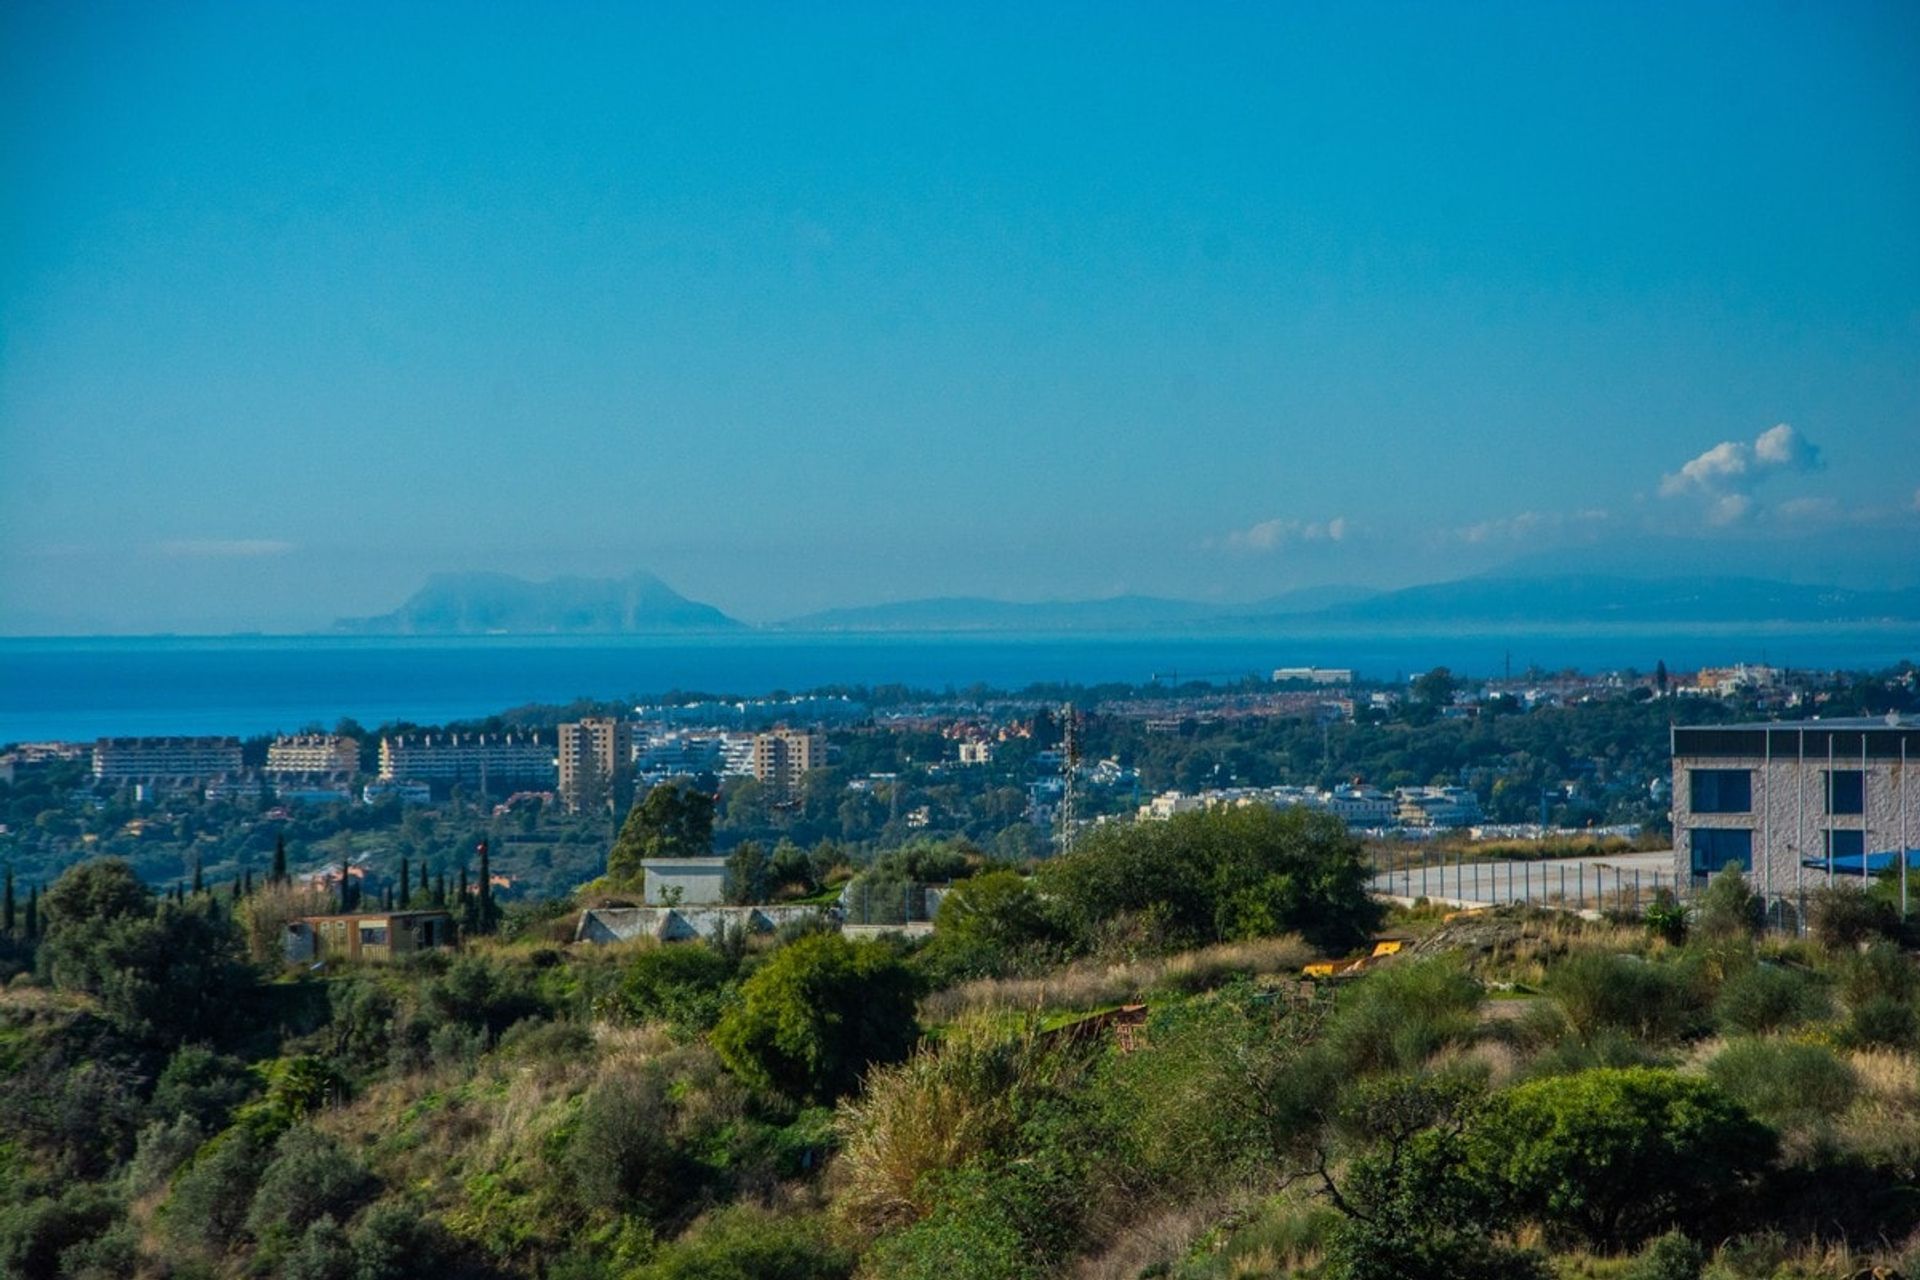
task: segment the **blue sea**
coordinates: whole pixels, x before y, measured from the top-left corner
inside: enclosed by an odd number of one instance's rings
[[[369,726],[397,718],[427,724],[478,717],[519,705],[642,696],[678,689],[747,696],[833,684],[901,683],[937,691],[980,683],[1013,690],[1035,682],[1146,682],[1158,676],[1221,682],[1283,666],[1349,666],[1366,678],[1389,679],[1443,665],[1470,676],[1495,675],[1505,668],[1650,669],[1661,659],[1673,670],[1746,661],[1798,667],[1867,669],[1920,658],[1920,636],[1911,625],[1667,629],[1631,627],[1460,633],[1413,632],[1263,634],[822,634],[763,632],[671,637],[413,638],[309,637],[0,639],[0,742],[156,734],[263,734],[352,717]]]

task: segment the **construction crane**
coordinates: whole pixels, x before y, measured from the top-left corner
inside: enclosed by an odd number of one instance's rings
[[[1080,720],[1078,712],[1070,702],[1061,707],[1062,741],[1062,768],[1063,786],[1056,812],[1057,835],[1056,840],[1058,851],[1064,854],[1071,851],[1077,830],[1076,821],[1077,777],[1080,760]]]

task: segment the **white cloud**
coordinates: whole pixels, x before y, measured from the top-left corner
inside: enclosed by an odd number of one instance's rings
[[[1716,527],[1724,527],[1744,521],[1752,512],[1755,503],[1751,496],[1743,493],[1730,493],[1715,499],[1707,509],[1707,522]]]
[[[1278,551],[1293,543],[1344,542],[1354,531],[1354,522],[1344,516],[1337,516],[1325,521],[1306,521],[1284,518],[1275,518],[1257,523],[1245,529],[1228,533],[1219,543],[1229,549],[1264,553]]]
[[[1549,535],[1589,530],[1610,520],[1610,513],[1602,508],[1573,512],[1550,512],[1528,511],[1480,522],[1454,530],[1454,536],[1461,541],[1476,545],[1494,545],[1511,542],[1520,542]]]
[[[154,549],[160,555],[177,558],[252,558],[282,555],[294,550],[294,544],[285,541],[268,539],[174,539],[155,544]]]
[[[1816,470],[1819,466],[1819,450],[1790,424],[1780,423],[1760,433],[1752,442],[1722,441],[1686,462],[1676,471],[1663,475],[1659,488],[1660,495],[1669,498],[1692,496],[1703,500],[1706,521],[1713,526],[1737,524],[1758,512],[1754,490],[1771,475]],[[1803,518],[1816,513],[1801,499],[1793,516]]]

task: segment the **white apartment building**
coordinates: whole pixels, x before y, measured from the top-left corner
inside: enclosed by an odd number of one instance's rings
[[[488,788],[553,787],[557,772],[554,746],[535,735],[442,734],[417,737],[381,738],[379,779],[429,782],[478,784]]]
[[[280,735],[268,747],[266,770],[268,774],[350,775],[359,772],[359,745],[353,738],[331,734]]]
[[[151,737],[147,738],[101,738],[93,745],[92,772],[95,780],[113,782],[161,780],[208,781],[242,773],[241,743],[234,737]]]
[[[1394,821],[1397,809],[1396,800],[1376,788],[1359,785],[1346,785],[1321,794],[1321,805],[1349,826],[1370,827],[1388,825]]]
[[[1859,880],[1906,862],[1920,868],[1920,780],[1909,776],[1920,767],[1920,717],[1818,719],[1672,728],[1674,856],[1676,873],[1699,884],[1728,864],[1740,865],[1770,903],[1797,906],[1804,892],[1850,877]]]
[[[1468,826],[1480,822],[1482,814],[1476,793],[1467,788],[1449,786],[1443,787],[1399,788],[1395,793],[1397,819],[1402,825],[1428,828]]]

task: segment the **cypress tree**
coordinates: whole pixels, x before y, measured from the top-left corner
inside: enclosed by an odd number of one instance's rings
[[[39,929],[39,913],[38,909],[39,889],[37,885],[31,886],[24,916],[24,926],[26,938],[29,942],[37,941]]]
[[[4,879],[4,894],[0,901],[0,931],[10,935],[14,932],[16,911],[14,872],[10,864],[5,868]]]
[[[203,864],[201,856],[197,851],[194,856],[192,872],[192,893],[198,895],[204,891]]]
[[[242,896],[242,883],[240,879],[236,878],[231,884],[230,889],[230,899],[233,904],[237,906]]]
[[[272,883],[286,884],[288,880],[288,868],[284,833],[277,835],[271,876]]]
[[[459,872],[458,883],[458,907],[460,912],[462,933],[470,933],[475,932],[474,905],[470,889],[468,869],[463,865]]]
[[[432,890],[429,878],[429,870],[424,860],[420,868],[419,885],[419,892],[422,899],[429,902],[435,901],[435,896]]]
[[[444,869],[436,873],[432,897],[433,904],[444,908],[447,904],[446,892],[447,888]]]
[[[409,858],[403,854],[401,861],[398,882],[399,895],[398,904],[401,910],[405,910],[410,906],[411,886],[410,867]]]
[[[251,896],[253,892],[253,882],[250,868],[243,873],[242,892],[244,896]]]
[[[381,900],[382,910],[391,912],[393,906],[393,894],[391,884],[382,886]]]
[[[484,838],[478,844],[479,872],[478,901],[477,906],[480,932],[491,932],[493,924],[493,904],[490,867],[490,855],[488,842]]]

